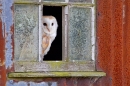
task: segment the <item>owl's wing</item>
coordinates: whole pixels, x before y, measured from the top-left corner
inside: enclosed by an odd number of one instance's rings
[[[42,40],[42,44],[43,52],[44,54],[44,52],[47,48],[49,44],[50,37],[46,36],[43,36]]]

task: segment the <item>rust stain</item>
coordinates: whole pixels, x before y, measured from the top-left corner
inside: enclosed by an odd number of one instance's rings
[[[11,61],[13,62],[14,56],[14,38],[13,40],[14,36],[14,23],[11,27],[12,36],[11,40],[12,38],[12,43],[11,43],[13,51],[12,49],[12,57]],[[7,70],[9,71],[7,72],[13,72],[14,70],[14,63],[13,63],[11,68]],[[12,9],[12,11],[13,11],[13,10]]]
[[[119,1],[113,1],[112,4],[113,2],[112,6],[113,10],[112,8],[112,15],[113,13],[112,17],[112,21],[111,34],[112,34],[111,37],[111,52],[112,68],[112,73],[111,71],[112,75],[112,82],[114,86],[119,86],[119,85],[123,86],[122,76],[123,70],[122,72],[123,64],[122,66],[123,58],[123,1],[121,0],[117,0]]]
[[[13,1],[12,0],[8,1],[9,0],[4,0],[3,2],[2,0],[3,10],[2,8],[3,12],[3,15],[2,13],[3,22],[2,20],[3,24],[4,22],[5,28],[3,28],[5,31],[5,50],[6,48],[5,57],[6,66],[7,72],[9,69],[10,71],[13,64],[13,60],[12,62],[13,58],[13,43],[12,45],[13,41],[13,31],[12,33],[13,29],[12,31],[13,27],[13,22],[14,24],[13,19],[13,11],[10,9],[12,9]]]
[[[6,75],[5,62],[5,56],[4,58],[5,54],[5,39],[3,38],[2,27],[2,22],[0,22],[0,86],[5,86],[6,80]],[[0,10],[1,10],[1,9],[0,8]]]
[[[97,31],[97,40],[96,38],[97,42],[97,46],[96,48],[98,53],[97,54],[97,62],[96,67],[97,65],[97,70],[99,71],[104,70],[102,71],[106,72],[107,76],[102,78],[102,79],[93,85],[96,86],[110,86],[112,85],[111,74],[112,69],[111,68],[112,64],[111,63],[111,58],[110,54],[111,48],[111,26],[112,16],[111,18],[112,14],[112,0],[107,1],[107,2],[106,4],[106,0],[98,0],[97,3],[97,28],[96,27]]]
[[[3,22],[2,22],[2,19],[0,18],[0,86],[5,86],[6,82],[7,79],[6,80],[5,57],[4,57],[5,56],[5,40],[3,36],[3,29],[2,28],[3,27]],[[0,15],[2,15],[2,9],[0,9]],[[3,5],[0,3],[0,8]],[[1,17],[1,16],[0,17]]]
[[[11,11],[9,11],[11,3],[9,2],[10,3],[5,3],[9,1],[6,0],[1,0],[0,3],[0,86],[6,86],[7,76],[7,72],[6,68],[7,64],[9,61],[10,60],[4,57],[10,52],[6,52],[8,48],[4,48],[8,46],[10,49],[10,46],[6,45],[7,40],[9,43],[10,34],[9,30],[10,26],[11,22],[12,24],[11,20],[12,16],[10,16],[9,12]],[[8,54],[9,55],[8,57],[9,59],[11,55],[9,54]]]
[[[129,27],[130,29],[130,12],[127,10],[130,10],[130,1],[122,0],[109,0],[106,4],[106,0],[98,0],[97,3],[97,47],[98,51],[97,60],[98,58],[97,65],[97,70],[102,70],[106,72],[107,74],[107,76],[99,80],[95,86],[129,86],[130,84],[130,77],[129,80],[125,78],[130,75],[130,72],[128,73],[130,70],[129,64],[130,66],[130,59],[128,59],[130,54],[127,53],[130,52],[130,48],[127,47],[130,47],[129,42],[130,38],[129,31],[130,33]],[[124,64],[128,64],[129,65],[124,65]],[[125,71],[124,68],[124,67],[126,67]],[[125,9],[124,7],[125,4]],[[123,19],[125,18],[126,20]],[[124,12],[126,13],[123,13]],[[124,24],[126,25],[123,25]],[[126,81],[127,80],[129,81]]]
[[[123,61],[123,75],[122,73],[123,79],[122,77],[124,86],[130,86],[130,76],[129,78],[130,74],[130,0],[125,0],[124,6],[125,4],[125,10],[124,8],[125,12],[124,10],[125,14],[124,22],[125,20],[124,27],[124,34],[123,35],[124,41],[123,46],[124,44],[123,49],[124,47],[124,53],[123,58],[124,56]]]
[[[4,39],[0,39],[0,47],[1,48],[0,51],[1,53],[0,53],[0,64],[2,64],[2,65],[0,65],[0,86],[5,86],[5,83],[6,83],[6,69],[5,69],[5,64],[4,64],[5,62],[4,54],[6,53],[4,51],[5,50],[4,44],[5,45],[5,40]],[[2,32],[0,31],[0,35],[2,35]],[[1,23],[1,22],[0,22]],[[1,26],[0,27],[1,27]],[[0,29],[1,30],[1,29]]]

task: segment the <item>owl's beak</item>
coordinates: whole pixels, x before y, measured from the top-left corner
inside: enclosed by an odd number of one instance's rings
[[[50,33],[50,31],[47,26],[47,29]]]

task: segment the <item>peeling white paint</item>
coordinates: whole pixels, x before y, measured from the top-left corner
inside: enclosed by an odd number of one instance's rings
[[[91,7],[92,12],[91,23],[92,30],[91,31],[91,35],[92,39],[91,37],[92,49],[92,60],[95,60],[95,39],[96,41],[95,36],[96,38],[95,33],[95,14],[96,16],[95,12],[95,8],[93,7]]]
[[[5,6],[1,5],[0,7],[0,11],[1,10],[3,11],[0,13],[0,17],[2,21],[2,29],[3,39],[5,36],[5,28],[4,30],[5,27],[4,22],[5,22],[4,17],[3,13],[4,15],[4,10],[2,10],[4,7]],[[0,4],[4,4],[3,3],[3,0],[0,0]]]
[[[8,82],[7,80],[6,86],[28,86],[27,82],[21,81],[20,81],[16,83],[12,81],[14,80],[9,80]]]
[[[1,8],[2,10],[2,15],[1,13],[0,17],[2,21],[2,29],[3,37],[6,38],[6,42],[5,47],[6,51],[5,52],[6,65],[6,69],[9,67],[10,68],[12,64],[12,59],[11,61],[12,57],[12,51],[13,53],[12,44],[11,46],[12,42],[11,36],[12,37],[11,27],[13,24],[13,17],[11,8],[13,3],[13,0],[0,0],[0,4],[2,4]]]
[[[7,80],[6,86],[57,86],[57,83],[55,82],[42,82],[38,83],[32,82],[27,82],[23,81],[15,82],[13,80],[9,80],[8,82]]]
[[[43,8],[42,10],[43,6],[44,5],[39,5],[39,63],[41,61],[42,49],[41,44],[42,46],[42,31],[43,33],[42,28],[42,12]],[[41,0],[38,1],[41,2]]]

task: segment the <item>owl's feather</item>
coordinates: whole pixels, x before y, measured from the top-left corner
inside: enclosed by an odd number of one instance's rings
[[[48,46],[49,44],[50,37],[46,36],[43,36],[42,39],[42,44],[43,52],[41,53],[45,53],[44,52]]]
[[[57,29],[58,25],[55,17],[51,16],[43,16],[42,21],[43,25],[42,23],[43,27],[42,41],[42,56],[41,54],[42,58],[41,60],[43,60],[45,54],[46,55],[50,49],[51,45],[51,44],[54,40],[57,34]]]

